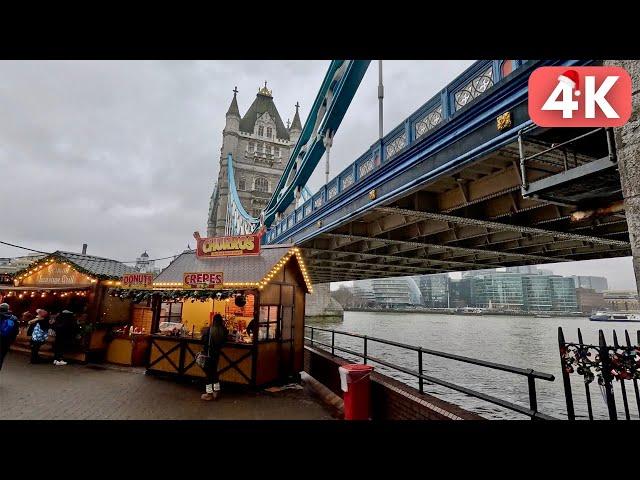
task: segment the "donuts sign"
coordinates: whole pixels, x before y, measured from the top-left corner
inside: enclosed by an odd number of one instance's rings
[[[223,272],[188,272],[183,274],[183,287],[187,289],[210,289],[221,288],[223,283]]]
[[[121,284],[122,288],[137,289],[143,289],[152,287],[153,283],[153,274],[140,273],[124,274],[121,279]]]

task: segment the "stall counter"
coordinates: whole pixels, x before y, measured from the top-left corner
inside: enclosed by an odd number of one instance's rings
[[[202,368],[196,364],[195,360],[198,353],[202,351],[204,343],[201,338],[186,336],[173,336],[154,334],[150,336],[150,351],[147,372],[151,374],[159,374],[186,377],[204,378],[206,375]],[[249,385],[253,384],[253,370],[255,358],[255,345],[251,343],[226,342],[222,349],[218,367],[220,381]]]

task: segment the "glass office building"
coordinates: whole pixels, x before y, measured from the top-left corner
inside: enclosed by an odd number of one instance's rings
[[[362,280],[354,282],[354,293],[370,302],[386,308],[402,307],[419,305],[423,302],[421,293],[414,279],[410,277],[397,277],[395,278],[389,278]]]
[[[423,305],[430,308],[445,308],[449,306],[449,278],[448,274],[435,274],[433,275],[424,275],[412,277],[419,289],[422,296]]]
[[[490,275],[484,275],[472,277],[471,288],[471,293],[472,301],[476,307],[485,308],[491,308],[501,310],[524,310],[524,296],[522,276],[523,275],[497,272]]]
[[[524,309],[528,311],[550,311],[553,307],[550,277],[546,275],[537,275],[526,275],[522,277],[524,300]]]
[[[575,283],[573,279],[569,277],[555,276],[550,276],[552,303],[552,310],[566,312],[574,312],[578,311],[578,307],[577,300]]]

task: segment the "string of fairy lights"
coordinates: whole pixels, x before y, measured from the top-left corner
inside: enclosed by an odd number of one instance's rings
[[[154,282],[151,289],[139,289],[121,288],[122,282],[105,275],[96,275],[74,263],[70,263],[66,258],[53,254],[39,260],[22,270],[16,273],[15,279],[18,283],[27,278],[57,263],[74,270],[85,277],[89,284],[100,284],[111,288],[111,295],[123,299],[128,298],[137,302],[145,300],[162,290],[161,297],[176,300],[190,299],[203,301],[210,298],[221,299],[226,299],[239,294],[238,290],[256,288],[262,291],[285,266],[291,258],[295,256],[309,293],[313,292],[312,286],[303,257],[299,248],[293,247],[280,259],[262,279],[256,282],[229,282],[222,285],[222,289],[214,290],[193,290],[183,289],[183,284],[179,282]],[[15,290],[9,291],[6,296],[11,297],[15,296],[20,299],[37,297],[44,298],[49,295],[61,298],[76,296],[83,297],[87,295],[87,291],[80,289],[71,289],[59,292],[40,288],[37,292],[22,289],[18,285]]]
[[[71,297],[86,297],[88,294],[88,292],[84,290],[67,290],[63,291],[43,290],[39,289],[38,291],[29,291],[23,290],[9,291],[6,296],[9,297],[15,297],[19,299],[32,298],[37,298],[56,297],[60,298]]]

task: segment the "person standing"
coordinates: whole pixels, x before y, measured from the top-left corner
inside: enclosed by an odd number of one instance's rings
[[[204,342],[204,354],[208,357],[205,363],[205,372],[207,377],[206,392],[201,395],[201,399],[207,401],[216,400],[218,396],[220,389],[218,374],[218,365],[221,348],[227,340],[228,335],[228,331],[224,324],[221,314],[215,314],[211,326],[205,330],[203,338]]]
[[[38,354],[41,347],[46,341],[48,338],[49,323],[48,312],[42,309],[38,309],[36,312],[37,316],[33,319],[29,321],[29,328],[28,333],[31,337],[30,343],[31,349],[31,364],[39,363],[40,359]]]
[[[0,369],[1,371],[5,356],[9,350],[10,346],[18,335],[19,329],[19,323],[17,318],[10,310],[10,306],[6,303],[2,303],[0,306]]]
[[[55,333],[54,354],[54,359],[53,364],[57,366],[67,365],[67,361],[64,361],[63,355],[67,350],[75,333],[75,318],[72,312],[68,310],[64,310],[59,314],[58,314],[53,325]]]
[[[33,318],[34,320],[34,315],[29,311],[25,311],[21,316],[19,324],[20,324],[20,327],[19,332],[22,333],[26,328],[27,332],[27,336],[30,336],[31,334],[28,330],[30,323],[29,323]]]

